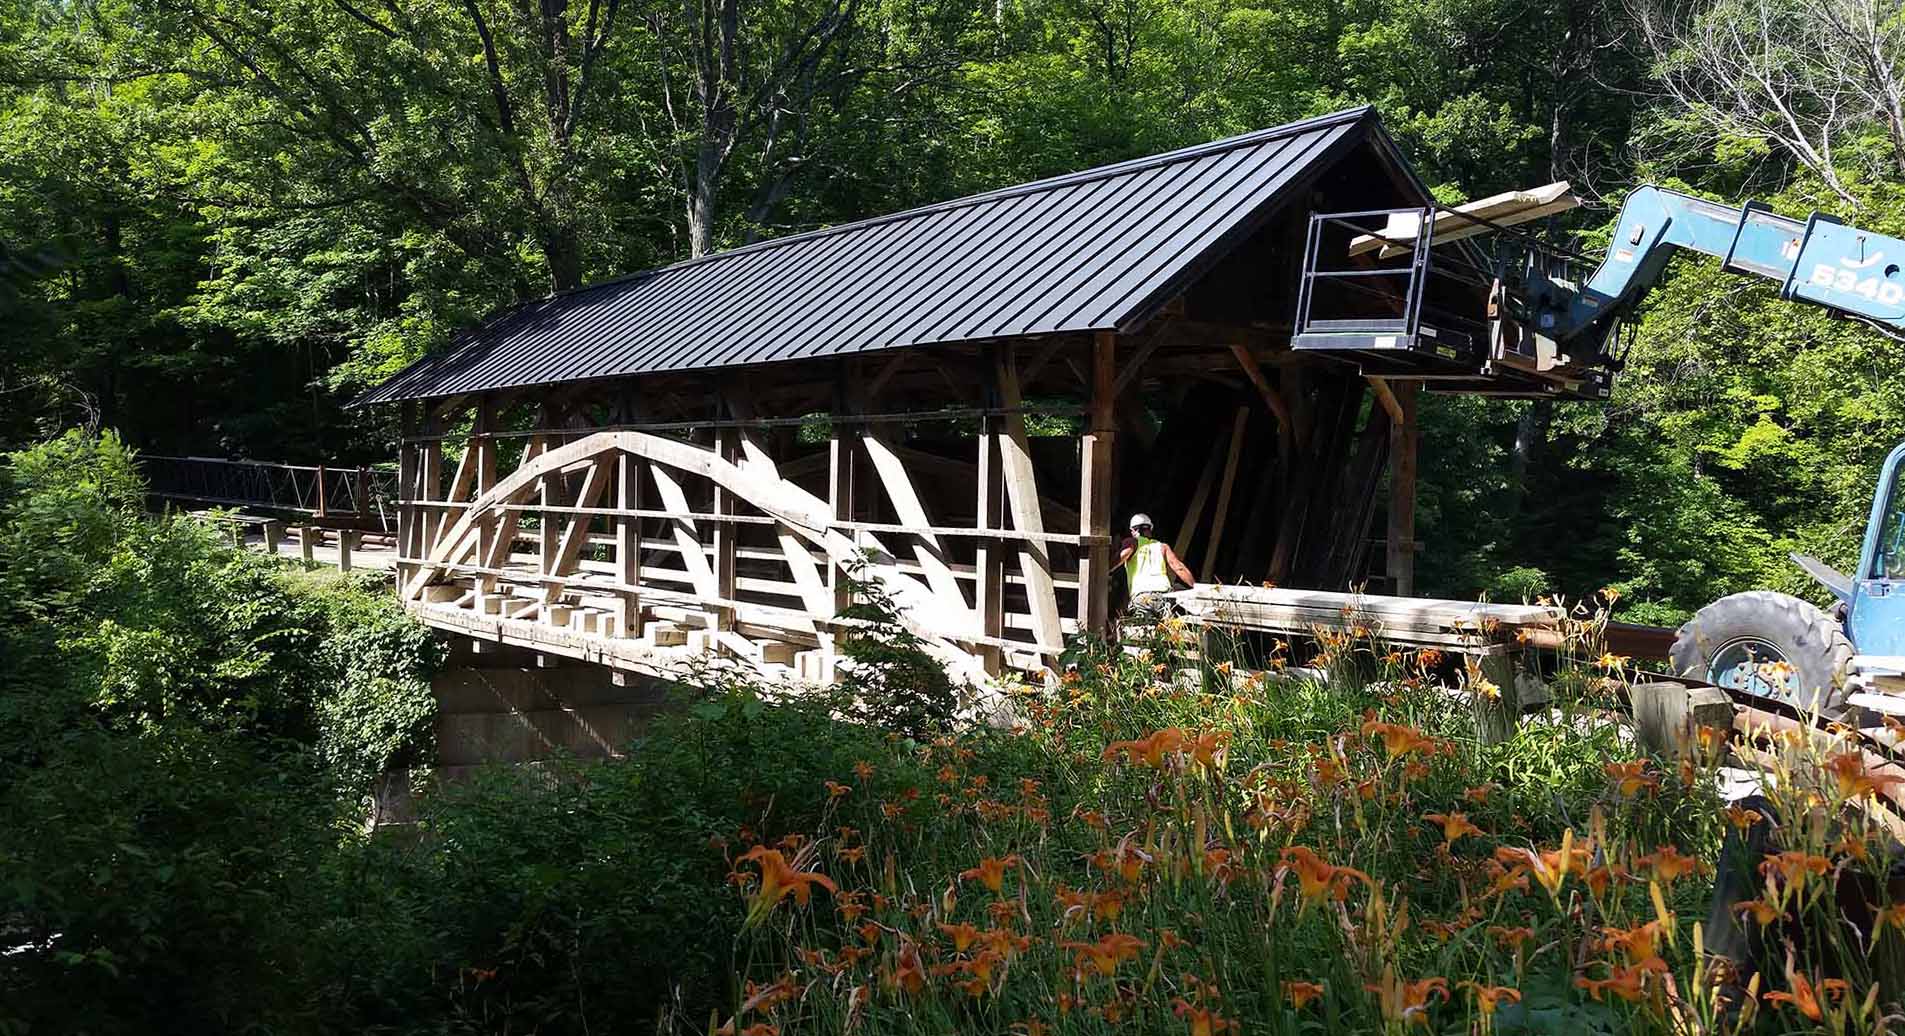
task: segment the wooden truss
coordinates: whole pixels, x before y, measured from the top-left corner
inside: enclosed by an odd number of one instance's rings
[[[399,473],[399,590],[406,603],[438,627],[671,676],[690,657],[722,653],[776,674],[814,682],[831,680],[857,582],[879,587],[947,667],[969,680],[1051,668],[1071,635],[1107,629],[1118,590],[1113,504],[1167,515],[1177,549],[1205,577],[1232,580],[1240,570],[1342,581],[1353,576],[1367,536],[1375,482],[1385,455],[1413,455],[1413,386],[1368,385],[1353,375],[1304,374],[1259,333],[1166,320],[1128,339],[1112,333],[936,351],[917,350],[805,368],[819,377],[681,377],[457,397],[409,414]],[[1226,401],[1208,436],[1197,432],[1210,392]],[[1412,512],[1392,502],[1391,526]],[[1391,561],[1407,566],[1407,536]],[[1391,479],[1410,501],[1413,484]]]

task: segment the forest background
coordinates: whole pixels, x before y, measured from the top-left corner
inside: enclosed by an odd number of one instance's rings
[[[142,450],[285,460],[388,461],[394,429],[344,402],[501,305],[756,240],[1372,103],[1445,203],[1564,178],[1595,203],[1550,233],[1592,252],[1627,189],[1652,180],[1735,202],[1756,195],[1797,216],[1819,207],[1881,232],[1905,233],[1905,17],[1897,0],[1713,0],[1667,7],[1594,0],[279,0],[4,0],[0,34],[0,448],[15,448],[77,425],[113,428]],[[1601,405],[1435,398],[1427,408],[1421,568],[1427,592],[1505,598],[1619,586],[1625,618],[1670,622],[1726,592],[1760,586],[1809,592],[1784,555],[1795,549],[1847,564],[1884,454],[1905,432],[1905,361],[1897,344],[1868,329],[1776,300],[1773,288],[1679,261],[1649,307],[1612,403]]]

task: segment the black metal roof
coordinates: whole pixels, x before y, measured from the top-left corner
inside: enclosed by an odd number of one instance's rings
[[[358,400],[358,405],[586,379],[772,362],[902,347],[1048,333],[1128,328],[1146,318],[1264,218],[1286,194],[1372,132],[1394,153],[1370,108],[1357,108],[1219,141],[848,224],[771,240],[506,308],[461,336],[451,349],[416,362]]]

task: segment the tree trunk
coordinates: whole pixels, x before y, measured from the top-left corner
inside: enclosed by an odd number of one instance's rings
[[[691,258],[699,258],[713,251],[713,224],[715,216],[717,196],[721,179],[723,161],[718,149],[705,139],[697,153],[692,182],[687,197],[687,217]]]
[[[565,222],[544,232],[541,243],[548,262],[549,286],[551,292],[564,292],[582,286],[582,249],[578,234],[573,225]]]

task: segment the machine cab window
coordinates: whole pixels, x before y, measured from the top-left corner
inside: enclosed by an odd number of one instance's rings
[[[1905,483],[1905,465],[1894,466],[1892,481],[1887,488],[1884,508],[1879,527],[1879,537],[1867,578],[1887,580],[1905,580]]]

